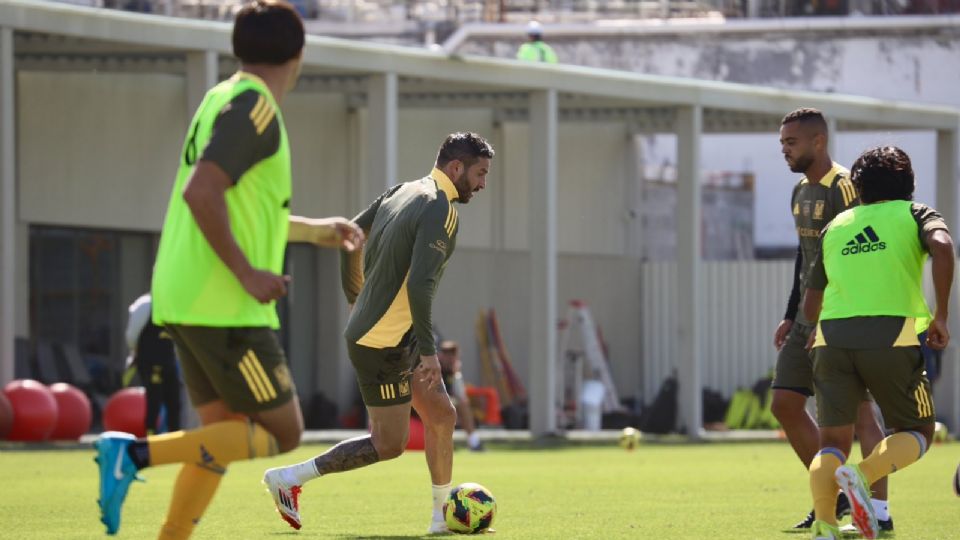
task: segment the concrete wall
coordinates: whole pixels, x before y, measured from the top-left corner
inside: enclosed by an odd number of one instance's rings
[[[183,110],[185,95],[183,80],[179,77],[163,75],[133,75],[86,73],[51,73],[21,72],[18,77],[19,218],[24,222],[138,230],[159,230],[170,191],[187,122]]]

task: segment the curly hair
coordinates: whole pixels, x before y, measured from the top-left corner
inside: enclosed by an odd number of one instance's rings
[[[859,193],[862,202],[866,204],[887,200],[912,200],[915,187],[915,179],[910,158],[902,149],[894,146],[878,146],[862,153],[854,163],[851,169],[851,181]]]

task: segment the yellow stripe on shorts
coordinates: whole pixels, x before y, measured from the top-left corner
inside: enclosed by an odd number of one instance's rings
[[[379,388],[382,400],[396,399],[396,394],[395,385],[391,384],[380,384]]]
[[[261,382],[263,387],[265,390],[265,395],[269,397],[271,400],[276,398],[277,394],[273,385],[263,368],[261,363],[253,350],[248,350],[244,358],[250,363],[254,373]]]
[[[925,418],[931,416],[933,413],[933,409],[929,394],[926,390],[925,386],[921,384],[915,391],[915,398],[917,402],[918,414],[919,418]]]
[[[255,381],[249,367],[242,361],[237,365],[240,371],[247,383],[247,384],[258,403],[263,403],[265,399]]]

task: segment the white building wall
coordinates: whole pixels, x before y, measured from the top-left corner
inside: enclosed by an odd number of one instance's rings
[[[628,195],[637,179],[628,174],[631,142],[624,123],[561,123],[558,136],[558,248],[560,252],[620,256],[630,252],[627,245],[628,215],[632,201]],[[505,139],[502,162],[504,181],[505,226],[507,233],[504,244],[508,249],[528,250],[528,230],[529,129],[526,123],[506,123],[503,127]]]
[[[185,92],[182,78],[169,75],[21,72],[18,77],[19,220],[31,223],[159,231],[170,192],[187,123],[183,110]]]
[[[350,132],[350,115],[347,110],[345,98],[339,94],[292,92],[285,97],[281,107],[289,138],[294,182],[291,211],[297,214],[310,216],[351,215],[349,206],[351,185],[350,140],[346,135]]]

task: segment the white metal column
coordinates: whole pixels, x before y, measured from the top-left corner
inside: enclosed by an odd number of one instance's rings
[[[954,238],[954,243],[960,245],[960,209],[958,209],[958,148],[958,129],[951,130],[942,130],[937,132],[936,209],[941,213]],[[960,366],[957,362],[960,358],[960,345],[957,341],[960,337],[960,306],[958,301],[957,280],[955,279],[951,295],[949,318],[950,333],[952,338],[951,344],[944,353],[941,378],[935,387],[935,396],[937,404],[941,409],[939,413],[947,417],[951,432],[956,433],[960,428]]]
[[[188,123],[192,118],[203,99],[207,91],[219,82],[218,54],[214,51],[193,51],[186,54],[186,105]]]
[[[828,140],[827,149],[830,156],[836,162],[838,151],[838,145],[839,133],[837,120],[833,117],[828,115],[826,118],[828,133]]]
[[[700,167],[703,112],[700,106],[679,107],[676,118],[677,148],[677,274],[678,322],[677,333],[678,349],[679,419],[691,438],[699,438],[702,425],[700,356],[700,336],[702,328],[698,313],[698,303],[702,301],[701,270],[701,202]]]
[[[530,285],[529,386],[529,425],[532,436],[541,436],[555,432],[557,427],[556,407],[557,331],[556,327],[557,307],[556,291],[557,279],[557,240],[556,233],[557,211],[557,159],[558,99],[557,92],[553,89],[530,93],[530,167],[529,200]]]
[[[936,203],[935,207],[942,215],[947,225],[954,235],[958,235],[958,227],[960,227],[960,218],[958,206],[958,132],[960,125],[958,129],[937,131]]]
[[[364,151],[366,172],[365,193],[364,207],[383,193],[386,189],[399,181],[397,177],[398,147],[398,77],[396,73],[383,73],[370,76],[367,83],[367,119],[365,147]]]
[[[16,212],[15,113],[15,66],[13,30],[7,27],[0,27],[0,262],[0,345],[0,387],[14,378],[15,297],[16,253],[15,247],[16,237]]]

